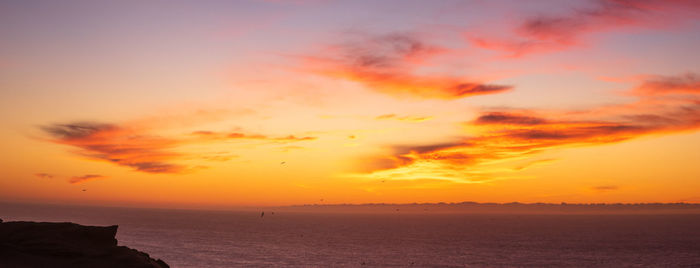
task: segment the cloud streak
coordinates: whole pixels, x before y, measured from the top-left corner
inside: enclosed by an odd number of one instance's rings
[[[208,144],[230,140],[247,140],[262,141],[277,144],[316,140],[316,137],[291,135],[278,137],[271,137],[259,134],[248,134],[240,132],[223,133],[208,131],[196,131],[187,135],[168,137],[152,134],[148,130],[124,125],[109,124],[89,122],[78,122],[67,124],[56,124],[40,127],[43,131],[49,135],[52,142],[67,145],[79,149],[76,153],[84,157],[107,162],[122,166],[128,167],[140,172],[156,174],[171,174],[184,173],[196,168],[182,163],[182,161],[196,159],[208,161],[227,161],[238,156],[225,152],[219,152],[208,154],[185,153],[177,151],[180,146],[196,144]]]
[[[699,75],[691,73],[679,76],[657,76],[650,79],[635,89],[634,94],[640,95],[653,96],[672,94],[687,94],[691,95],[700,94],[700,77]]]
[[[700,128],[700,90],[696,90],[700,79],[697,75],[688,74],[674,77],[655,77],[644,82],[629,92],[640,99],[635,103],[619,105],[615,107],[605,107],[585,113],[570,111],[556,113],[534,112],[500,111],[486,112],[471,121],[464,123],[467,128],[477,131],[478,135],[462,137],[460,141],[416,146],[394,146],[392,155],[380,157],[375,165],[375,171],[370,173],[371,177],[389,178],[398,174],[417,179],[414,175],[419,170],[431,170],[442,173],[445,169],[451,171],[464,181],[481,178],[485,174],[475,174],[474,170],[488,170],[492,164],[516,161],[528,158],[535,154],[556,148],[597,145],[625,141],[645,135],[670,133]],[[491,174],[507,172],[496,169],[491,169]],[[515,171],[522,169],[520,165],[509,169]],[[444,178],[443,174],[434,176]]]
[[[432,119],[434,117],[428,116],[399,116],[395,114],[383,114],[385,115],[380,115],[374,118],[377,120],[394,120],[408,122],[412,122],[414,123],[427,121]]]
[[[600,192],[606,192],[618,190],[619,188],[618,186],[610,185],[604,185],[600,186],[595,186],[591,188],[594,190]]]
[[[39,178],[44,179],[50,179],[54,178],[54,175],[46,173],[35,173],[34,175]]]
[[[574,46],[580,45],[582,37],[588,34],[633,26],[642,27],[654,27],[683,19],[687,17],[697,17],[697,11],[700,11],[700,5],[697,1],[675,0],[666,1],[658,0],[598,0],[590,2],[588,7],[572,9],[568,14],[539,14],[525,18],[511,29],[513,36],[508,38],[499,38],[481,34],[468,33],[467,38],[475,45],[482,48],[505,52],[512,57],[520,57],[528,54],[562,50]]]
[[[255,140],[268,141],[278,143],[287,143],[303,141],[307,141],[316,140],[318,137],[308,136],[299,136],[291,135],[279,137],[270,137],[265,135],[257,134],[249,134],[238,132],[223,133],[219,132],[207,131],[196,131],[191,134],[207,139],[228,140]]]
[[[84,182],[90,180],[105,178],[107,177],[101,175],[95,174],[86,174],[88,175],[79,176],[75,176],[70,178],[69,181],[70,184],[76,184]]]

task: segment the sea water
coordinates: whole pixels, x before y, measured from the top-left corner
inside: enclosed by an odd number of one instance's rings
[[[540,215],[506,214],[501,215],[406,213],[397,212],[364,214],[352,213],[267,212],[263,218],[259,211],[211,211],[19,205],[1,204],[0,217],[6,221],[20,220],[39,221],[68,221],[88,225],[119,225],[117,236],[119,244],[149,253],[152,257],[162,259],[173,267],[358,267],[509,267],[516,266],[547,267],[700,267],[700,215]]]

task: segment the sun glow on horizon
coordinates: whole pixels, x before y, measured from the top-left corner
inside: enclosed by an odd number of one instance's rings
[[[5,154],[1,159],[0,201],[150,206],[195,206],[209,207],[327,203],[518,202],[683,202],[700,203],[700,75],[700,38],[700,4],[692,1],[596,1],[544,2],[532,6],[516,1],[450,1],[435,3],[420,1],[266,1],[145,3],[70,1],[59,4],[48,2],[0,2],[0,61],[0,147]]]

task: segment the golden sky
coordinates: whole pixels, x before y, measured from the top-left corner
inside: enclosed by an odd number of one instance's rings
[[[491,202],[700,202],[700,35],[700,2],[679,0],[501,1],[243,1],[101,2],[71,1],[7,1],[0,3],[0,169],[0,201],[172,207],[216,207],[334,203]]]

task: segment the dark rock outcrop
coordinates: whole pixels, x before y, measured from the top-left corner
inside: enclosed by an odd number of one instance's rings
[[[79,225],[74,223],[21,222],[4,222],[0,221],[0,267],[32,268],[37,267],[110,267],[162,268],[169,267],[164,261],[152,259],[148,254],[123,246],[118,246],[115,237],[118,225],[104,227]]]

